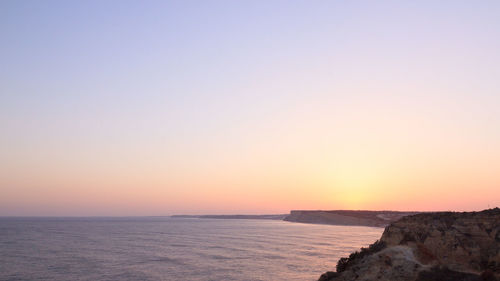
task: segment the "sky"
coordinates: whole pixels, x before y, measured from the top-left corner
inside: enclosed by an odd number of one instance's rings
[[[287,213],[293,209],[437,210],[471,211],[500,206],[500,1],[302,1],[286,0],[218,1],[55,1],[3,0],[0,4],[0,216],[63,216]]]

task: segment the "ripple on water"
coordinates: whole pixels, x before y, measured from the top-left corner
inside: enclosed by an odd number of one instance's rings
[[[383,229],[377,228],[297,224],[279,221],[253,220],[231,220],[148,218],[105,218],[48,219],[40,218],[0,218],[0,280],[189,280],[193,281],[216,280],[254,281],[259,280],[316,280],[322,272],[333,269],[338,258],[352,251],[371,244],[380,237]]]

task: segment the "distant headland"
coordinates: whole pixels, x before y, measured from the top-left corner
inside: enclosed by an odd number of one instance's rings
[[[380,227],[384,227],[397,220],[403,217],[420,213],[421,212],[380,211],[352,210],[332,210],[328,211],[320,210],[292,210],[288,216],[284,218],[285,221],[305,223],[321,224],[340,225],[367,226]]]
[[[286,216],[287,218],[288,214],[276,214],[272,215],[173,215],[170,217],[175,218],[190,218],[209,219],[255,219],[276,220],[283,220]]]
[[[378,211],[352,210],[293,210],[288,214],[258,215],[173,215],[172,218],[187,218],[210,219],[255,219],[278,220],[282,220],[290,222],[317,224],[340,225],[365,226],[378,227],[384,227],[397,220],[405,216],[417,214],[421,212]]]

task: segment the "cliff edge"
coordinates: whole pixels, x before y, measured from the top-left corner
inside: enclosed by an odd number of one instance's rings
[[[477,212],[451,212],[425,213],[404,217],[387,226],[380,240],[358,252],[353,253],[347,258],[341,258],[338,263],[336,272],[327,272],[320,277],[319,281],[366,281],[370,280],[407,281],[489,281],[500,280],[500,209],[496,208]]]

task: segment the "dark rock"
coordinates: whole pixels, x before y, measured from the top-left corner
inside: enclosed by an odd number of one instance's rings
[[[416,281],[484,281],[480,276],[475,274],[469,273],[459,272],[451,270],[446,267],[442,267],[436,266],[429,270],[421,271],[417,277]]]
[[[329,281],[333,279],[333,278],[338,276],[338,273],[336,272],[331,271],[327,272],[321,275],[319,279],[317,280],[320,281]]]

